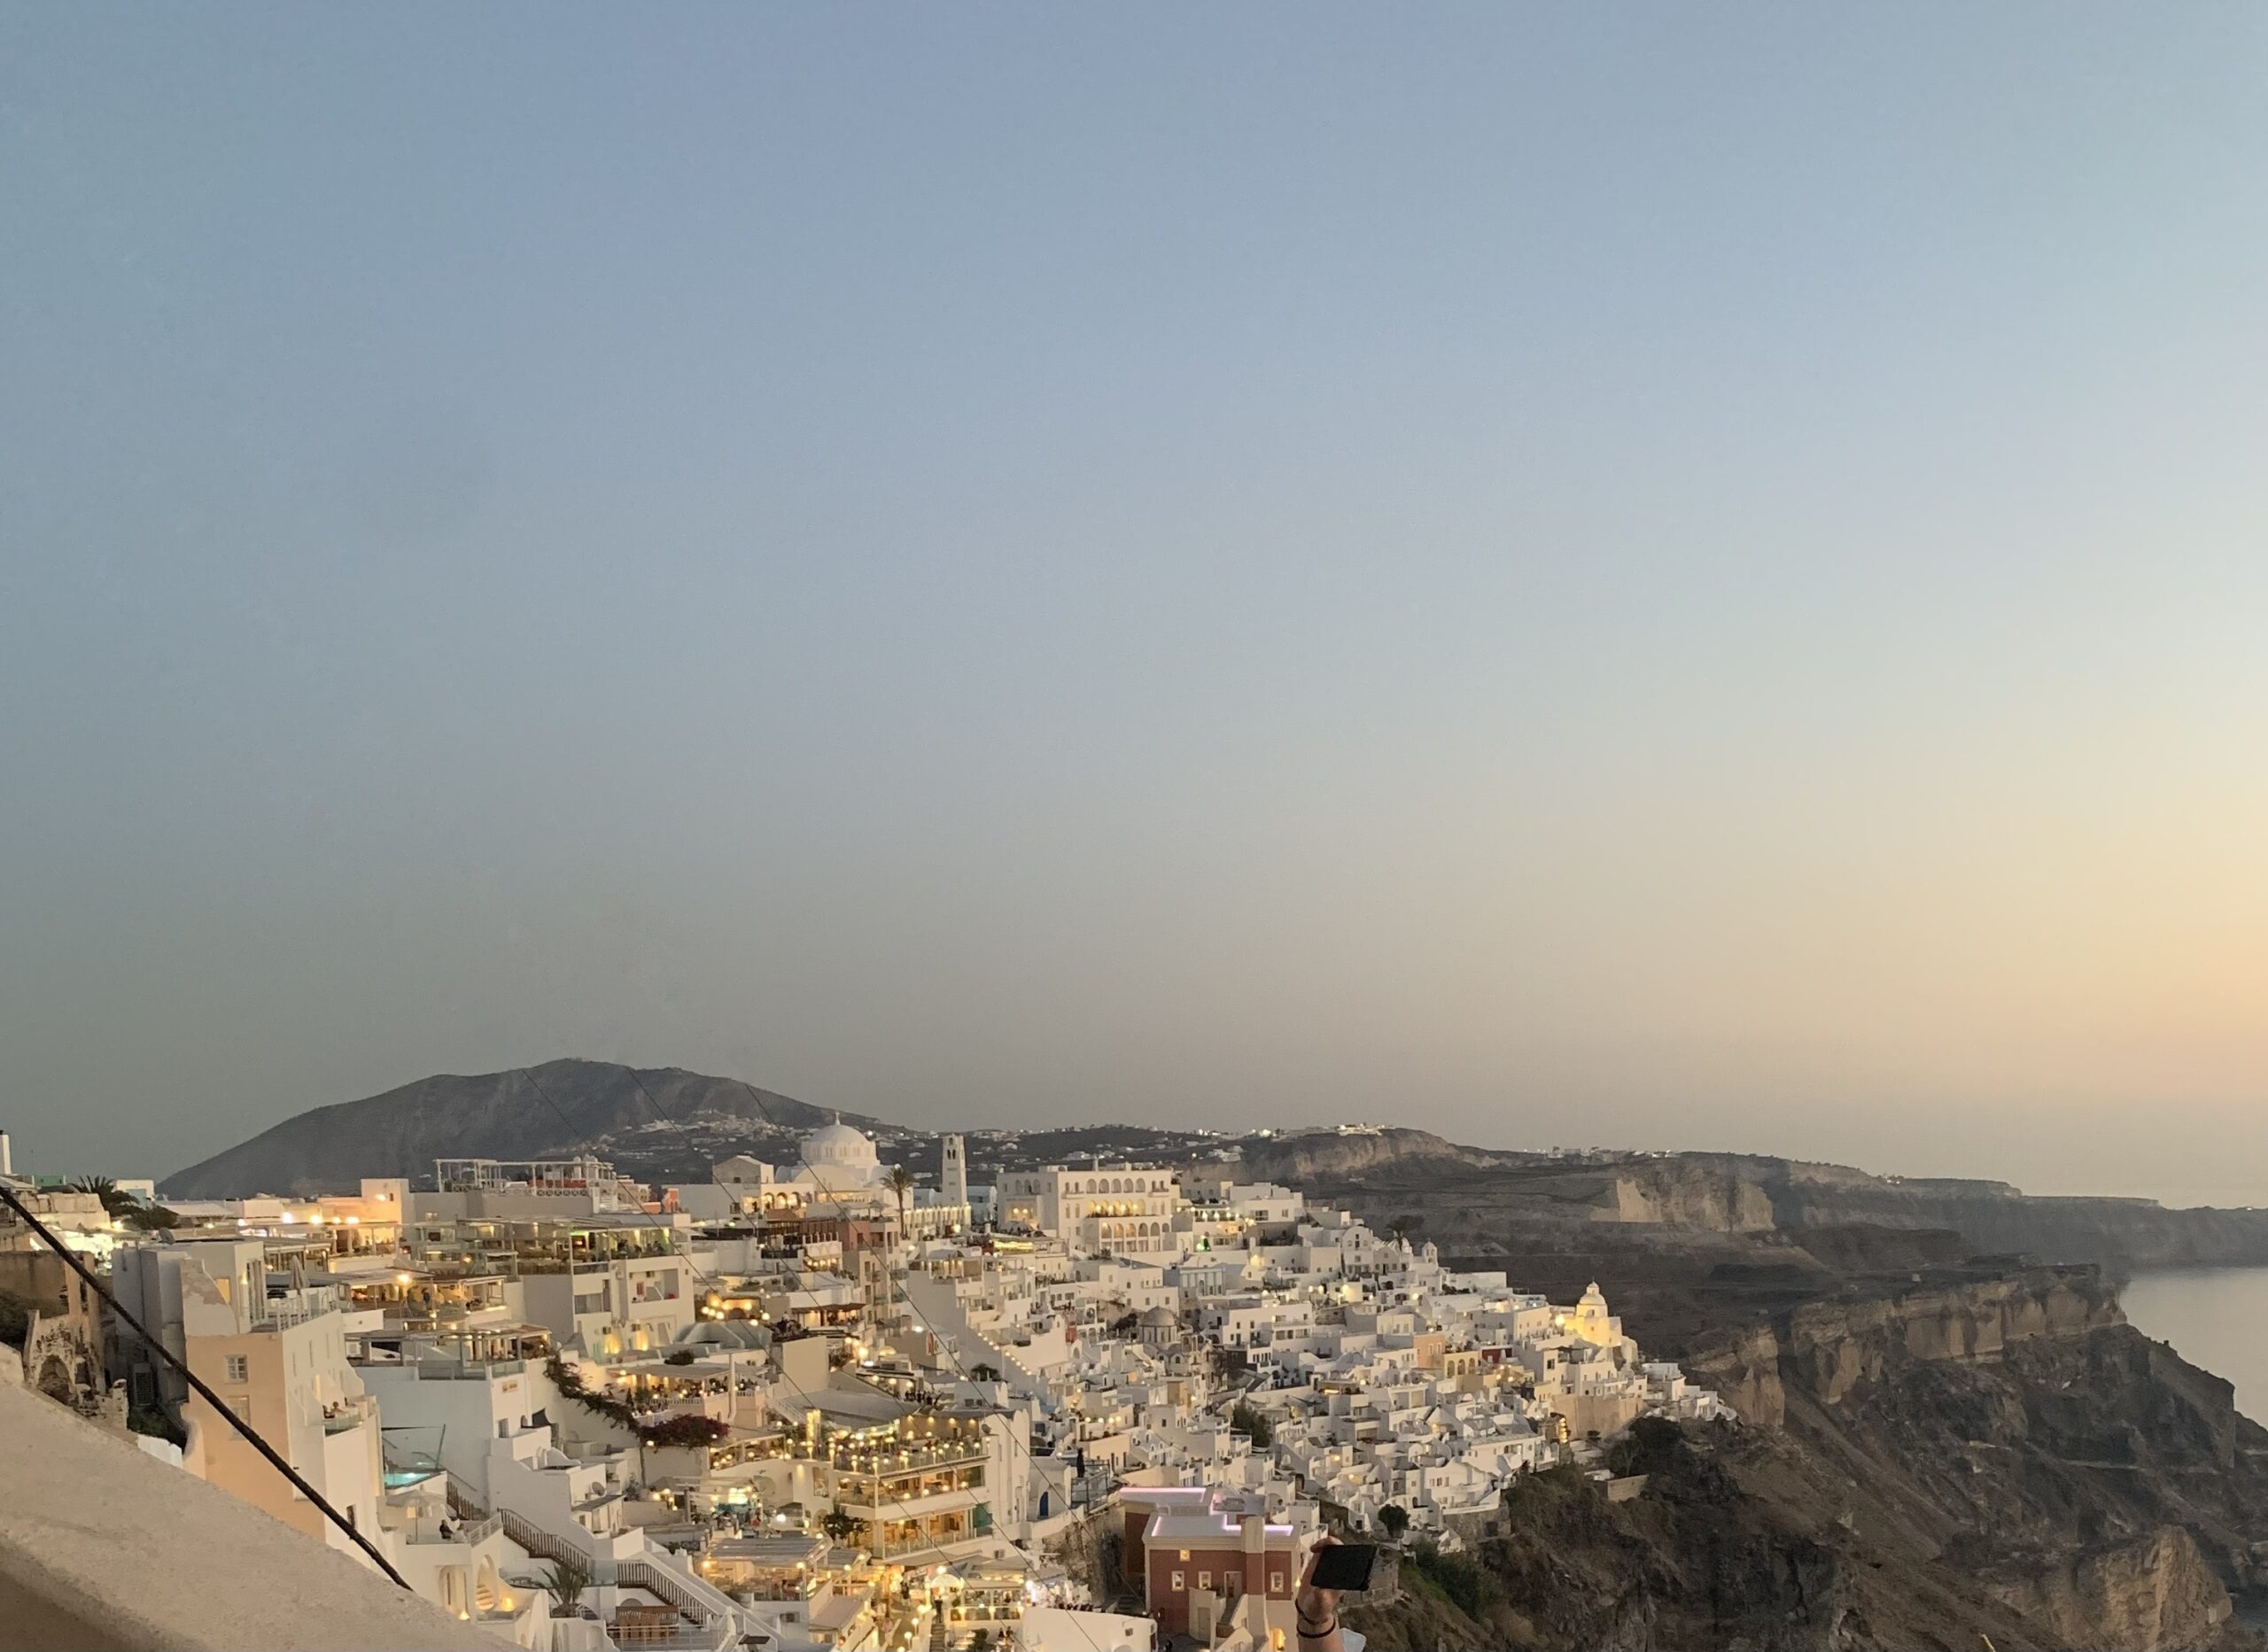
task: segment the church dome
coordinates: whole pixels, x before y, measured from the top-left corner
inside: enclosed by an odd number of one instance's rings
[[[841,1123],[839,1120],[805,1136],[801,1148],[807,1162],[816,1167],[835,1167],[850,1169],[871,1169],[878,1167],[878,1154],[873,1141],[856,1128]]]

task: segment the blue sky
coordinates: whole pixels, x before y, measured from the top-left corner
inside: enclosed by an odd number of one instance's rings
[[[2268,24],[2252,9],[19,9],[0,25],[0,1116],[36,1165],[162,1173],[298,1109],[419,1077],[577,1053],[734,1072],[811,1099],[925,1121],[1394,1116],[1476,1141],[1751,1147],[2061,1186],[2181,1191],[2200,1135],[2268,1151],[2268,573],[2261,554],[2268,342]]]

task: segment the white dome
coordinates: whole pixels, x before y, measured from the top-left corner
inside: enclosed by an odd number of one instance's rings
[[[878,1154],[872,1140],[854,1128],[842,1124],[839,1121],[805,1136],[802,1145],[804,1158],[811,1165],[840,1167],[849,1168],[871,1168],[878,1167]]]

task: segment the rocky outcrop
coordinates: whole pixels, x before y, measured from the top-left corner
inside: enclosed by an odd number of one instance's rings
[[[1894,1359],[1923,1361],[1998,1359],[2009,1344],[2038,1338],[2078,1337],[2100,1327],[2124,1323],[2116,1296],[2091,1268],[2037,1269],[2015,1277],[1915,1290],[1889,1298],[1808,1305],[1788,1315],[1782,1359],[1796,1362],[1807,1386],[1826,1404],[1837,1404],[1861,1381],[1881,1379]]]
[[[1320,1132],[1278,1138],[1247,1140],[1239,1145],[1246,1175],[1304,1187],[1386,1170],[1405,1170],[1430,1167],[1491,1167],[1502,1162],[1503,1156],[1457,1144],[1422,1129],[1393,1128],[1348,1133]]]
[[[1781,1373],[1783,1342],[1771,1323],[1761,1322],[1719,1335],[1699,1348],[1685,1354],[1682,1363],[1689,1378],[1721,1396],[1746,1423],[1775,1428],[1785,1419],[1785,1396]]]
[[[2169,1209],[2149,1199],[2026,1196],[2007,1183],[1873,1176],[1843,1167],[1782,1160],[1756,1160],[1751,1172],[1772,1201],[1778,1225],[1790,1230],[1856,1223],[1891,1227],[1957,1230],[1973,1253],[2028,1253],[2050,1261],[2093,1262],[2119,1276],[2145,1266],[2268,1265],[2268,1210]]]
[[[2121,1652],[2124,1649],[2212,1646],[2234,1613],[2231,1597],[2186,1530],[2167,1524],[2134,1541],[2101,1547],[2021,1576],[1987,1578],[1984,1587],[1992,1597],[2031,1622],[2047,1626],[2060,1644],[2080,1652]]]
[[[1997,1360],[2010,1344],[2042,1338],[2075,1338],[2124,1321],[2115,1294],[2092,1268],[2033,1269],[2012,1276],[1922,1286],[1894,1293],[1804,1304],[1772,1320],[1725,1333],[1686,1355],[1688,1373],[1718,1392],[1748,1421],[1775,1426],[1785,1421],[1784,1382],[1798,1382],[1823,1404],[1837,1405],[1861,1382],[1883,1380],[1894,1365],[1913,1361]]]
[[[1643,1161],[1631,1168],[1616,1172],[1607,1183],[1604,1197],[1590,1213],[1593,1220],[1619,1222],[1654,1223],[1721,1232],[1768,1231],[1777,1224],[1772,1201],[1761,1185],[1732,1169],[1711,1164],[1692,1164],[1675,1160]]]

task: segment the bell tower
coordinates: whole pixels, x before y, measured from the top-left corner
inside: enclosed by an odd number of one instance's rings
[[[942,1139],[941,1180],[941,1203],[949,1207],[965,1207],[968,1201],[964,1140],[960,1135],[946,1135]]]

